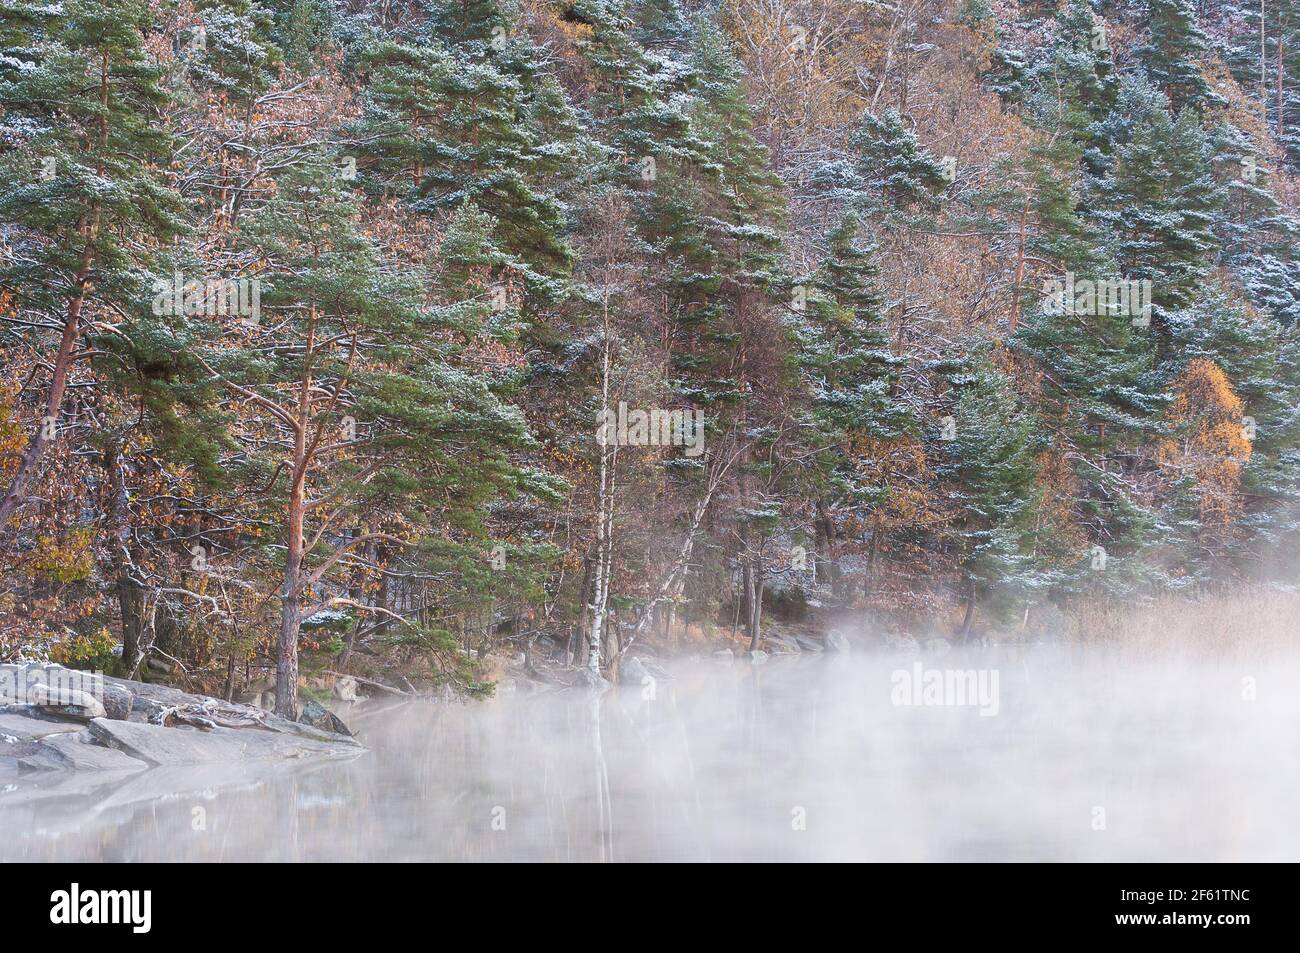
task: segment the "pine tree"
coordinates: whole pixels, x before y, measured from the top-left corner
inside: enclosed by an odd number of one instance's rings
[[[693,102],[690,112],[693,133],[705,143],[706,171],[717,176],[715,194],[720,204],[715,213],[720,221],[713,240],[741,273],[731,275],[746,284],[766,284],[774,279],[784,207],[779,178],[771,171],[767,151],[753,136],[753,109],[746,100],[741,80],[741,68],[723,32],[702,18],[697,25],[697,38],[691,65],[699,79],[693,90]]]
[[[1030,182],[1024,212],[1028,223],[1023,255],[1026,261],[1041,263],[1022,287],[1019,308],[1025,319],[1009,343],[1015,351],[1029,358],[1041,377],[1036,400],[1038,416],[1053,435],[1056,453],[1068,462],[1069,516],[1085,541],[1115,556],[1134,557],[1156,540],[1156,517],[1132,489],[1130,470],[1157,433],[1167,402],[1152,336],[1130,315],[1109,307],[1067,307],[1061,295],[1065,288],[1115,280],[1118,274],[1111,237],[1084,207],[1087,176],[1082,169],[1089,115],[1079,107],[1074,85],[1046,82],[1030,96],[1031,120],[1043,135],[1032,147],[1026,171]],[[1057,553],[1064,575],[1056,581],[1061,589],[1095,585],[1089,561],[1080,562],[1082,549],[1071,560],[1067,554]],[[1104,578],[1114,592],[1137,580],[1129,573],[1109,572]]]
[[[1199,113],[1209,107],[1226,105],[1224,98],[1211,89],[1196,61],[1207,54],[1208,46],[1204,35],[1197,23],[1196,10],[1191,0],[1146,0],[1146,24],[1149,30],[1149,42],[1138,51],[1150,77],[1169,97],[1172,109],[1177,113],[1187,107]]]
[[[688,59],[667,62],[648,52],[632,34],[633,25],[617,4],[606,3],[591,12],[590,35],[580,46],[594,87],[585,107],[592,117],[592,129],[603,144],[613,150],[610,160],[617,166],[619,177],[625,184],[642,185],[657,181],[661,173],[671,174],[674,163],[705,161],[680,100],[674,103],[674,95],[692,87],[699,73]]]
[[[857,432],[883,439],[896,438],[909,430],[912,416],[896,397],[899,370],[905,362],[891,353],[884,317],[884,300],[879,288],[879,268],[874,259],[876,249],[855,244],[860,222],[849,212],[828,236],[828,252],[810,282],[813,295],[805,304],[806,316],[799,329],[804,340],[801,365],[811,376],[814,409],[832,430],[842,433]]]
[[[181,231],[181,203],[156,169],[169,158],[170,140],[156,120],[167,97],[161,86],[161,70],[146,56],[143,33],[152,23],[148,6],[137,0],[108,3],[97,0],[70,0],[62,16],[51,21],[37,42],[0,56],[0,62],[26,61],[30,65],[0,83],[0,141],[7,144],[1,157],[7,186],[0,198],[0,220],[13,227],[20,250],[0,272],[0,284],[27,308],[45,315],[62,330],[45,402],[43,423],[32,437],[0,503],[0,528],[20,503],[50,438],[57,432],[66,389],[85,327],[85,314],[124,303],[139,290],[140,271],[153,244]],[[12,15],[8,6],[0,11],[0,36],[14,38],[13,15],[25,20],[24,7]]]
[[[309,72],[320,59],[322,54],[332,46],[333,32],[336,21],[336,8],[330,0],[290,0],[290,2],[276,5],[277,25],[274,37],[284,54],[286,63],[302,73]]]
[[[812,500],[814,534],[819,540],[820,573],[838,584],[838,565],[832,561],[835,542],[841,535],[836,514],[846,512],[872,525],[872,539],[868,562],[872,563],[887,529],[885,515],[897,509],[894,497],[906,492],[890,478],[890,457],[909,454],[916,426],[914,416],[898,394],[899,376],[905,361],[891,353],[874,247],[858,245],[859,220],[848,212],[828,237],[827,254],[802,291],[807,297],[789,319],[799,367],[811,395],[801,440],[798,493]],[[863,467],[862,453],[873,457],[870,469]]]
[[[1264,309],[1283,325],[1295,325],[1300,319],[1300,221],[1285,214],[1271,191],[1272,171],[1265,166],[1258,150],[1240,129],[1226,121],[1212,131],[1210,140],[1216,177],[1225,190],[1225,201],[1214,227],[1221,246],[1219,262],[1231,269],[1253,303]]]
[[[1026,82],[1037,101],[1029,104],[1039,123],[1061,124],[1084,149],[1084,160],[1089,171],[1097,175],[1105,168],[1113,142],[1102,130],[1102,124],[1117,110],[1120,83],[1105,29],[1105,20],[1095,15],[1087,0],[1073,0],[1057,15],[1054,47],[1028,71]],[[1068,104],[1069,110],[1066,115],[1050,116],[1043,111],[1053,103]]]
[[[1127,280],[1151,281],[1152,323],[1167,344],[1167,328],[1176,311],[1194,302],[1208,274],[1218,245],[1212,228],[1224,197],[1212,169],[1210,148],[1195,113],[1186,109],[1175,119],[1164,109],[1157,109],[1138,119],[1127,142],[1117,150],[1113,171],[1096,188],[1097,220],[1116,237],[1119,272]]]
[[[679,286],[683,302],[680,347],[673,357],[680,375],[678,392],[707,413],[720,433],[734,430],[745,436],[738,478],[739,554],[751,647],[757,648],[760,638],[765,547],[776,520],[770,500],[782,475],[762,461],[762,452],[776,432],[766,427],[780,401],[782,368],[765,359],[772,337],[780,332],[773,311],[776,288],[784,283],[779,260],[785,203],[765,148],[754,138],[752,108],[744,97],[741,67],[725,34],[703,15],[696,20],[691,67],[697,78],[687,115],[706,161],[693,177],[691,203],[680,207],[681,217],[700,230],[685,236],[694,243],[688,250],[712,261],[707,272],[693,266]]]
[[[1056,19],[1053,57],[1061,75],[1057,81],[1072,85],[1080,108],[1094,121],[1101,119],[1114,108],[1118,96],[1119,82],[1103,19],[1096,14],[1088,0],[1071,0],[1059,12]]]
[[[1271,0],[1265,3],[1219,3],[1220,30],[1225,35],[1222,54],[1234,77],[1246,92],[1263,106],[1275,139],[1285,148],[1287,161],[1291,168],[1300,168],[1300,27],[1300,0]]]
[[[363,186],[404,196],[413,212],[433,214],[450,212],[468,202],[494,217],[496,238],[503,251],[537,273],[534,290],[545,291],[547,275],[568,272],[572,257],[563,237],[563,212],[553,198],[534,189],[530,181],[540,158],[539,145],[528,126],[518,121],[525,112],[518,81],[486,64],[467,63],[436,46],[417,48],[385,41],[366,53],[360,68],[368,80],[362,101],[363,115],[350,134],[357,148]]]
[[[514,25],[515,15],[509,4],[500,0],[417,0],[425,16],[418,33],[427,41],[435,41],[450,46],[462,46],[482,54],[491,47],[501,48]]]
[[[395,547],[418,541],[426,527],[481,527],[483,505],[500,491],[515,488],[520,478],[507,453],[528,439],[521,415],[495,398],[482,382],[449,364],[441,324],[449,315],[422,311],[420,284],[387,266],[377,246],[360,232],[360,209],[343,188],[324,155],[283,175],[275,198],[244,223],[241,237],[262,261],[260,314],[222,321],[207,336],[214,345],[204,361],[217,381],[261,418],[242,435],[254,452],[261,446],[262,481],[282,499],[276,534],[284,552],[281,621],[278,640],[277,712],[296,716],[298,637],[305,619],[352,600],[331,593],[331,575],[357,559],[364,546],[380,542]]]
[[[953,410],[938,475],[949,483],[956,516],[950,529],[958,554],[965,609],[958,635],[964,639],[970,636],[978,603],[988,604],[999,617],[1015,605],[1022,605],[1038,582],[1034,554],[1035,523],[1041,496],[1037,486],[1036,458],[1042,445],[1035,419],[1022,409],[1010,381],[994,367],[987,355],[976,354],[952,379],[956,387]]]
[[[189,28],[182,42],[181,55],[195,84],[215,92],[238,104],[245,105],[269,88],[282,61],[281,51],[271,39],[274,23],[272,13],[252,0],[206,0],[195,5],[200,22]]]
[[[866,112],[850,142],[855,174],[854,190],[862,207],[873,214],[892,212],[933,212],[939,208],[939,196],[952,181],[941,164],[919,142],[896,111],[890,110],[879,116]]]

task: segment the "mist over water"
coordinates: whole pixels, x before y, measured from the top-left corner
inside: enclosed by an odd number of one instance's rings
[[[763,665],[706,659],[665,664],[672,677],[612,690],[598,699],[577,689],[446,707],[413,703],[354,719],[369,752],[355,761],[292,768],[160,769],[120,778],[62,774],[0,775],[0,860],[400,860],[654,861],[659,860],[1294,860],[1300,853],[1300,669],[1293,660],[1249,666],[1229,661],[1142,661],[1094,648],[1032,646],[925,655],[884,653],[780,658]],[[897,705],[899,675],[925,669],[997,672],[996,715],[972,705]]]

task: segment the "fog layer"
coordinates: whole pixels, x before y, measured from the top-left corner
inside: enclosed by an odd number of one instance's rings
[[[1300,853],[1300,709],[1294,661],[1245,668],[1239,662],[1139,662],[1112,654],[1043,646],[929,655],[875,654],[774,659],[765,664],[708,660],[680,661],[659,676],[594,697],[578,689],[447,707],[415,703],[355,719],[370,752],[353,762],[302,769],[249,769],[236,775],[172,768],[119,779],[34,775],[0,777],[0,860],[214,860],[1294,860]]]

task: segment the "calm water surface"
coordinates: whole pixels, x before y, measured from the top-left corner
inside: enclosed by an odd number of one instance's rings
[[[980,668],[998,672],[997,714],[981,715],[978,706],[897,705],[896,671],[913,672],[914,657],[867,655],[775,659],[764,665],[706,660],[670,664],[672,678],[612,691],[597,700],[580,691],[510,696],[464,706],[411,705],[354,719],[370,751],[354,761],[294,768],[160,769],[119,777],[57,774],[0,775],[0,860],[214,861],[487,860],[495,861],[790,860],[1296,860],[1300,855],[1300,696],[1295,665],[1123,665],[1064,649],[1044,648],[919,657],[926,669]]]

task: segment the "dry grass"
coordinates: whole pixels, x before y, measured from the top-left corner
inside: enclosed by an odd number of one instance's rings
[[[1259,588],[1226,595],[1215,595],[1194,599],[1183,597],[1166,597],[1147,607],[1135,609],[1114,605],[1099,605],[1074,614],[1071,638],[1080,642],[1105,645],[1141,654],[1233,657],[1276,656],[1300,649],[1300,594]]]

